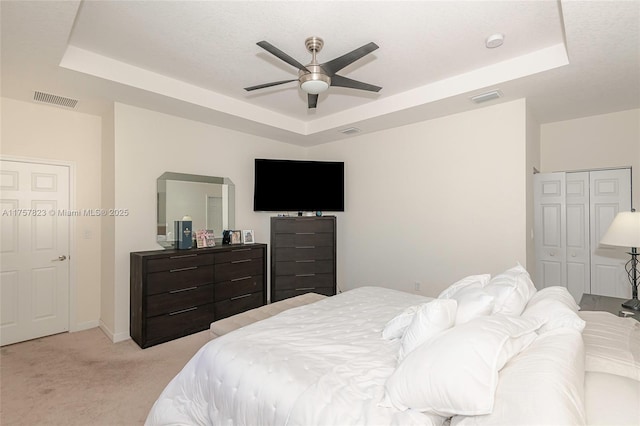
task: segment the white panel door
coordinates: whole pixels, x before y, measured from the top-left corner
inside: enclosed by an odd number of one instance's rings
[[[549,286],[566,286],[567,280],[565,263],[566,249],[566,240],[565,233],[566,225],[565,202],[565,173],[558,173],[534,174],[534,204],[536,211],[534,215],[534,232],[536,252],[536,287],[540,289]]]
[[[69,327],[69,217],[57,214],[59,210],[69,210],[69,167],[64,166],[2,160],[0,170],[1,237],[0,246],[0,346],[66,331]]]
[[[631,298],[631,286],[623,266],[630,257],[626,252],[630,249],[617,248],[609,246],[600,246],[599,242],[618,212],[631,210],[631,173],[630,169],[590,171],[590,190],[591,253],[591,293],[596,294],[627,299]]]
[[[566,253],[567,287],[576,302],[580,301],[583,293],[590,293],[590,260],[591,254],[589,237],[590,233],[589,219],[590,193],[589,189],[590,183],[589,172],[566,173]]]

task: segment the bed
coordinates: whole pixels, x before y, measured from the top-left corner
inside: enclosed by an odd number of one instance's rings
[[[640,322],[603,313],[579,313],[570,295],[561,287],[536,291],[520,265],[492,278],[487,275],[470,276],[453,284],[435,299],[379,287],[361,287],[303,306],[290,309],[217,338],[205,345],[167,386],[150,410],[146,425],[222,425],[513,425],[640,424]]]

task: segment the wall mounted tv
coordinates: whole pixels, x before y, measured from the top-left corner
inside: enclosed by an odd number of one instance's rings
[[[331,212],[344,211],[344,162],[265,159],[255,159],[254,202],[254,211],[285,212]]]

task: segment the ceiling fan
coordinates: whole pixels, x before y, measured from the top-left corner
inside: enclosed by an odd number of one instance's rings
[[[372,42],[364,45],[352,51],[323,64],[317,63],[316,54],[323,48],[324,40],[318,37],[310,37],[305,40],[306,49],[312,54],[312,61],[305,66],[273,45],[266,41],[261,41],[256,44],[282,60],[298,69],[298,79],[283,80],[244,88],[249,91],[270,87],[295,81],[299,81],[299,87],[308,94],[308,109],[316,108],[319,93],[326,91],[331,86],[342,87],[375,92],[380,91],[381,87],[365,83],[338,75],[337,72],[354,62],[377,49],[379,46]]]

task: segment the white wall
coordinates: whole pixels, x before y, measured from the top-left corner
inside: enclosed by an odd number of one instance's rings
[[[469,274],[486,273],[496,274],[517,263],[527,264],[527,187],[526,106],[525,99],[511,102],[309,148],[309,158],[345,161],[346,187],[346,212],[338,214],[338,247],[339,285],[343,290],[365,285],[384,286],[413,292],[415,281],[421,282],[421,294],[435,295],[453,281]]]
[[[0,154],[4,155],[70,162],[75,165],[75,204],[72,209],[93,209],[101,207],[101,118],[57,107],[24,102],[6,98],[1,98],[2,108],[1,143]],[[75,246],[75,255],[71,262],[71,274],[75,276],[75,291],[72,296],[70,323],[71,331],[98,326],[100,311],[101,238],[100,217],[70,217],[76,240],[70,243]]]
[[[568,171],[621,167],[632,167],[632,190],[633,204],[635,208],[640,208],[640,109],[618,112],[541,125],[541,172]]]
[[[156,179],[165,171],[213,176],[228,177],[235,184],[236,214],[235,224],[237,229],[254,229],[257,242],[269,243],[269,214],[253,213],[253,180],[254,158],[304,158],[306,151],[300,147],[200,123],[122,104],[115,104],[115,208],[129,209],[130,216],[115,219],[115,299],[111,309],[115,312],[114,341],[129,337],[129,252],[134,251],[160,249],[156,242]]]

